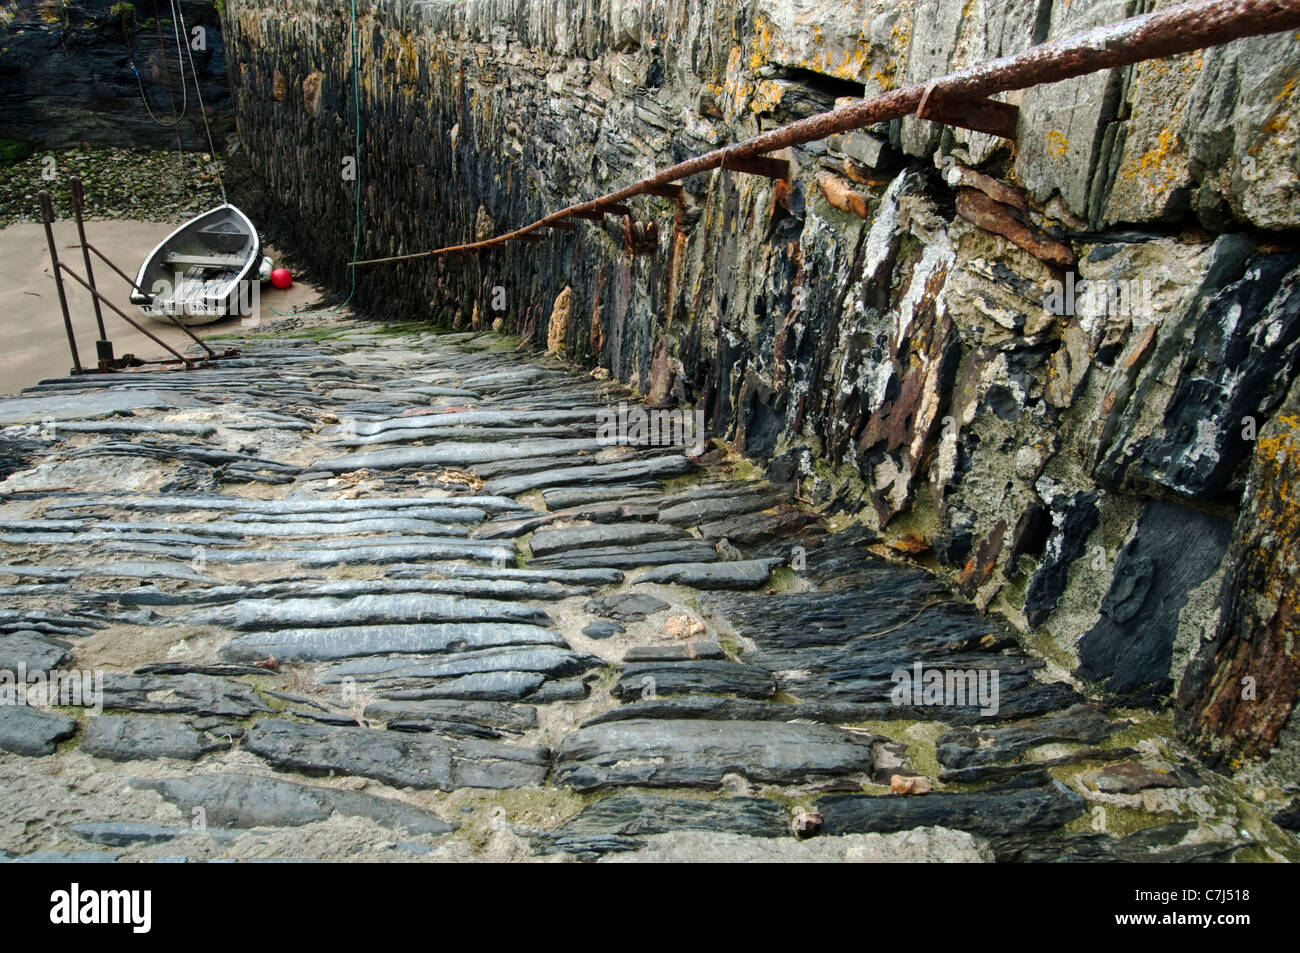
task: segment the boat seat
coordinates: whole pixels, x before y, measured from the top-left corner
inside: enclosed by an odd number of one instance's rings
[[[170,264],[190,265],[204,267],[236,267],[243,263],[244,257],[236,254],[224,255],[186,255],[172,252],[167,254],[164,260]]]

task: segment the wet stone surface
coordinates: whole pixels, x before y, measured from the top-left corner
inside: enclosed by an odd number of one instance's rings
[[[25,671],[28,705],[0,704],[0,767],[10,779],[0,822],[4,859],[260,859],[639,859],[836,860],[897,854],[928,860],[1230,859],[1261,848],[1241,838],[1240,793],[1189,760],[1156,712],[1119,706],[1116,660],[1140,655],[1143,685],[1166,674],[1168,630],[1127,641],[1126,607],[1145,598],[1173,619],[1180,607],[1159,577],[1179,562],[1140,533],[1084,651],[1101,685],[1073,682],[925,570],[890,560],[878,534],[862,525],[834,530],[818,512],[750,472],[725,445],[693,458],[682,448],[602,445],[595,440],[598,408],[633,398],[618,385],[513,352],[488,333],[440,334],[340,322],[244,343],[240,359],[182,374],[146,371],[90,381],[56,378],[0,403],[4,439],[29,441],[21,467],[0,482],[0,690]],[[73,673],[102,674],[102,710],[42,690]],[[1043,607],[1059,597],[1059,573],[1048,565],[1027,583]],[[797,808],[822,813],[821,831],[801,842],[791,828]],[[1087,499],[1061,503],[1061,526],[1092,520]],[[1114,830],[1091,826],[1096,806],[1124,819]]]

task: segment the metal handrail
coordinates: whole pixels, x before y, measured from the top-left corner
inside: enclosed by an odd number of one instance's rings
[[[238,355],[238,349],[229,348],[222,354],[218,354],[173,314],[168,316],[187,336],[206,352],[207,357],[187,357],[133,319],[97,289],[91,258],[92,253],[124,280],[138,293],[150,295],[86,238],[84,223],[84,185],[79,176],[72,176],[69,181],[75,219],[86,272],[85,279],[59,258],[53,232],[54,213],[52,196],[48,190],[40,190],[38,197],[60,305],[73,363],[73,374],[88,373],[81,365],[62,276],[66,273],[91,293],[100,338],[97,342],[100,371],[121,367],[121,361],[114,359],[112,345],[107,337],[101,304],[105,305],[134,328],[173,356],[175,360],[141,361],[137,363],[181,363],[186,370],[209,359],[214,360]]]
[[[487,239],[421,252],[352,262],[351,267],[408,260],[478,250],[519,239],[572,217],[598,219],[611,212],[610,206],[640,195],[655,195],[681,179],[718,168],[771,176],[774,170],[761,164],[776,161],[764,154],[900,117],[926,112],[927,105],[943,102],[960,109],[992,108],[1002,112],[1014,108],[988,100],[990,95],[1058,81],[1147,60],[1178,55],[1248,37],[1300,28],[1300,0],[1196,0],[1187,3],[1101,26],[1009,56],[805,118],[738,143],[675,164],[622,189],[562,209],[515,230]]]

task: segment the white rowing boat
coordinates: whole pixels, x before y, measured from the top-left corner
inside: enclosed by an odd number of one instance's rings
[[[167,323],[177,320],[187,325],[208,324],[228,315],[249,313],[257,300],[258,273],[263,259],[260,239],[251,221],[236,206],[224,204],[200,215],[177,228],[158,245],[140,267],[130,299],[147,317]]]

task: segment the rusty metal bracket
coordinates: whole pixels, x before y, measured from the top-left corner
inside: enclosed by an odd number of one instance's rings
[[[625,215],[623,219],[623,229],[626,252],[629,256],[635,256],[653,253],[658,249],[658,228],[656,223],[652,221],[644,223],[635,222],[630,215]]]
[[[681,185],[674,184],[664,185],[647,184],[644,189],[644,194],[658,197],[667,198],[679,203],[683,201],[684,189]]]
[[[1013,105],[986,98],[970,99],[947,95],[939,91],[937,81],[927,85],[914,115],[921,119],[972,130],[1015,141],[1016,136],[1019,108]]]
[[[789,180],[791,174],[789,161],[761,155],[748,158],[737,157],[728,151],[722,157],[720,167],[725,170],[767,177],[778,180]]]
[[[567,213],[568,217],[597,221],[601,221],[608,215],[621,216],[630,214],[630,207],[620,204],[607,204],[596,209],[586,210],[573,209]]]

